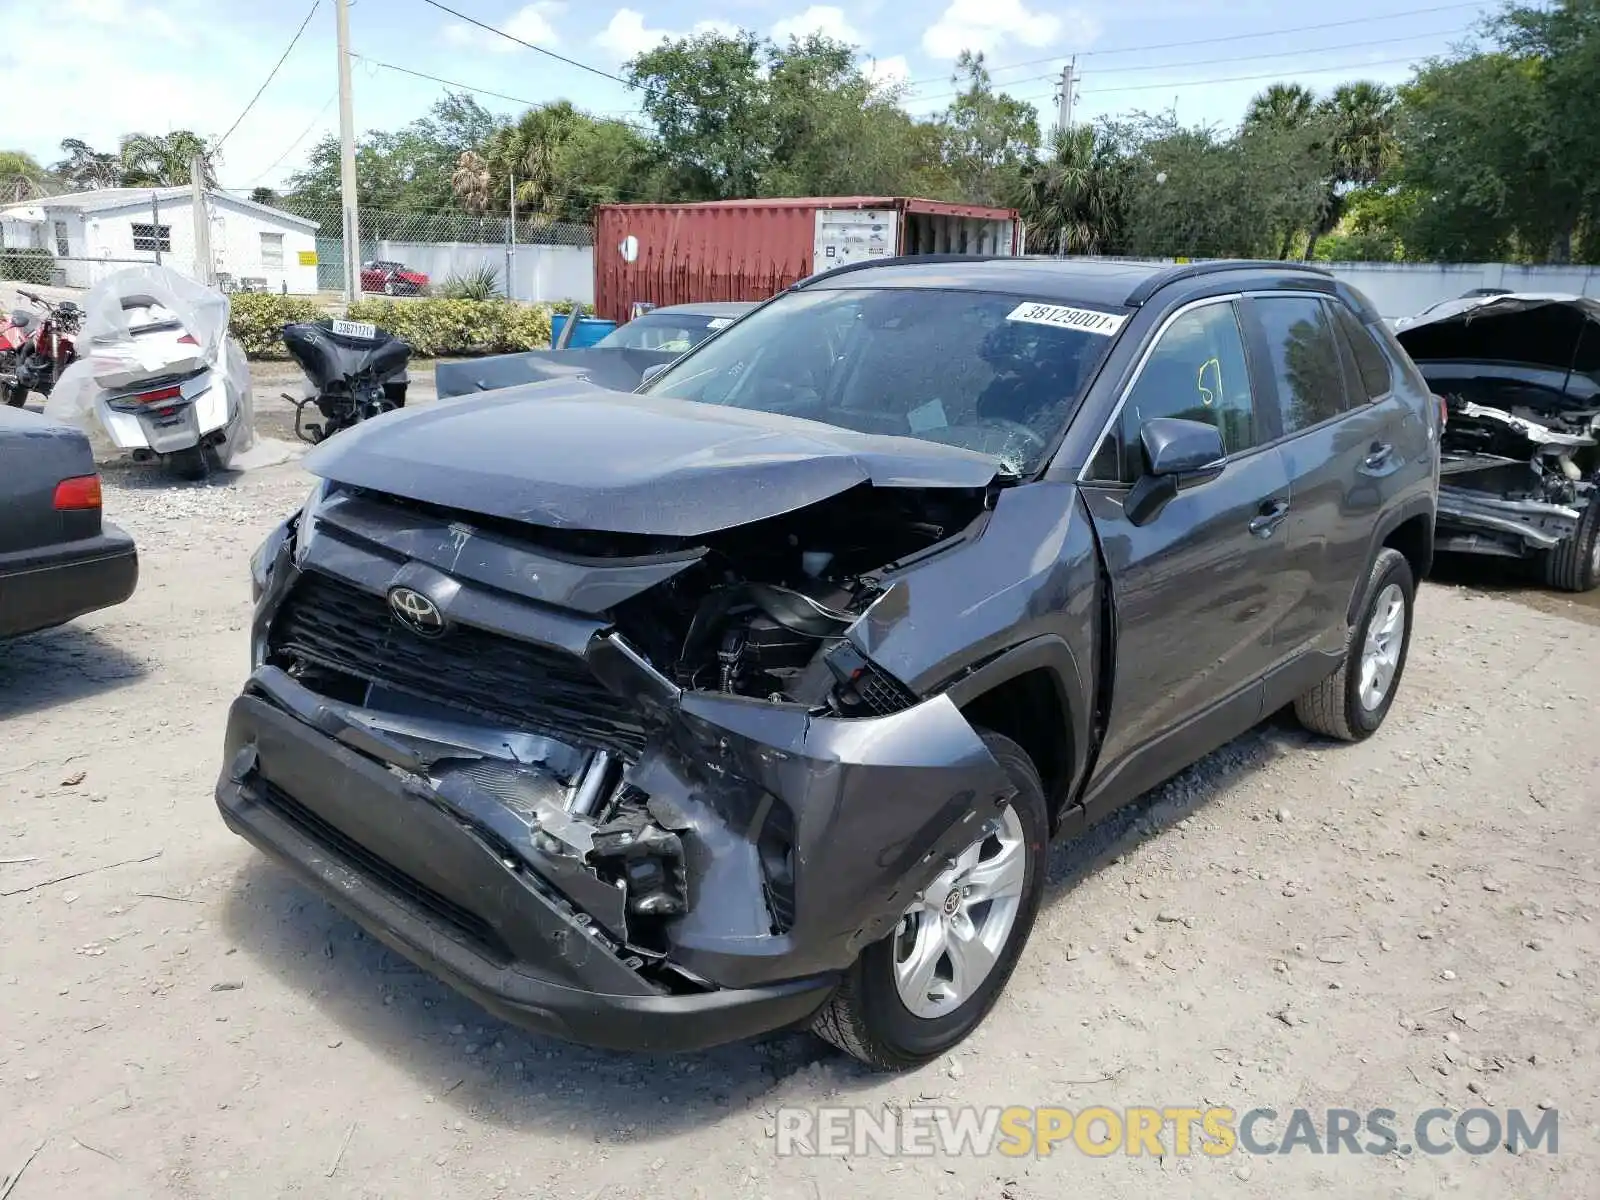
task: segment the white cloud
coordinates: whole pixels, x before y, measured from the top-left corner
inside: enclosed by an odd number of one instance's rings
[[[952,0],[938,21],[924,32],[921,45],[930,56],[940,59],[954,59],[964,50],[991,53],[1011,43],[1034,48],[1046,48],[1070,39],[1076,49],[1093,40],[1100,32],[1099,22],[1079,9],[1067,9],[1059,13],[1032,10],[1021,0]]]
[[[656,48],[664,41],[673,41],[687,36],[714,33],[729,35],[738,33],[738,27],[728,22],[714,19],[697,22],[688,33],[662,28],[646,28],[643,14],[628,8],[621,8],[615,13],[605,29],[594,38],[595,44],[603,48],[617,61],[627,61]]]
[[[561,42],[554,24],[555,18],[563,14],[567,5],[560,0],[536,0],[517,11],[499,27],[519,41],[538,46],[553,47]],[[449,44],[503,53],[517,52],[524,49],[514,41],[473,25],[457,22],[444,25],[443,36]]]
[[[864,43],[864,37],[847,19],[843,10],[833,6],[813,6],[798,14],[781,20],[774,25],[772,31],[772,38],[782,46],[792,37],[804,37],[815,32],[836,41],[858,46]]]
[[[863,73],[875,85],[880,87],[897,85],[906,81],[911,74],[907,58],[903,55],[894,55],[879,59],[869,59],[862,64]]]

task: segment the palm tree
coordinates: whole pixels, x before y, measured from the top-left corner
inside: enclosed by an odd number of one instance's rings
[[[565,201],[560,161],[562,151],[585,119],[568,100],[560,100],[550,104],[528,109],[515,123],[497,132],[487,147],[497,206],[510,181],[514,180],[519,210],[539,213],[547,219],[555,219],[562,214]]]
[[[456,167],[451,176],[452,191],[458,204],[471,213],[481,214],[488,210],[490,202],[490,176],[488,166],[483,156],[469,149],[460,154]]]
[[[1018,205],[1030,230],[1036,230],[1044,246],[1058,254],[1098,254],[1114,249],[1122,227],[1122,189],[1111,148],[1092,126],[1080,126],[1054,132],[1046,157],[1027,165],[1022,172]]]
[[[12,203],[36,199],[60,191],[52,175],[29,154],[19,151],[0,151],[0,203]]]
[[[1246,127],[1270,127],[1280,129],[1297,129],[1307,124],[1316,111],[1317,104],[1314,92],[1303,85],[1290,83],[1274,83],[1253,98],[1243,121]]]
[[[1310,260],[1319,239],[1334,230],[1344,215],[1346,197],[1352,189],[1374,185],[1398,159],[1398,139],[1396,129],[1398,106],[1395,90],[1377,83],[1362,81],[1340,86],[1317,107],[1330,124],[1331,172],[1323,215],[1311,231],[1305,257]]]
[[[168,187],[189,184],[191,177],[191,162],[197,154],[204,160],[204,182],[207,187],[216,187],[216,178],[210,150],[200,135],[188,130],[178,130],[166,135],[130,134],[122,138],[119,147],[123,176],[121,185],[131,187]]]
[[[52,169],[74,190],[81,191],[122,186],[122,163],[118,155],[95,150],[81,139],[69,138],[61,141],[60,148],[64,156]]]

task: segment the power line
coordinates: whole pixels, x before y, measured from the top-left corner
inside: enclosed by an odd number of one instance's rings
[[[534,101],[487,89],[476,87],[371,58],[351,51],[350,57],[380,68],[389,70],[475,94],[488,96],[537,109],[548,108],[556,101]],[[634,123],[614,118],[606,119],[644,133],[654,132]]]
[[[626,79],[585,63],[564,56],[517,37],[510,33],[460,12],[436,0],[422,0],[427,4],[454,17],[554,60],[631,88],[640,86]]]
[[[1292,49],[1252,55],[1238,56],[1108,68],[1106,73],[1118,74],[1162,70],[1173,70],[1194,67],[1302,56],[1313,53],[1361,48],[1451,35],[1470,31],[1470,26],[1422,34],[1408,35],[1385,39],[1364,39],[1357,42],[1303,49]],[[1046,79],[1055,80],[1059,78],[1059,71],[1008,81],[998,86],[1000,90],[1020,84]],[[913,97],[907,99],[917,102],[926,102],[965,94],[964,90]]]
[[[312,120],[290,145],[285,149],[271,165],[263,170],[252,183],[252,188],[273,171],[300,145],[326,113],[337,98],[339,92],[335,90]]]
[[[1298,33],[1353,26],[1434,13],[1467,9],[1482,9],[1486,6],[1481,2],[1459,3],[1383,13],[1370,16],[1316,24],[1165,43],[1081,51],[1077,57],[1103,56],[1228,43]],[[987,68],[992,73],[1052,62],[1061,62],[1062,54]],[[908,86],[948,82],[949,75],[909,81]]]
[[[212,154],[219,153],[223,145],[253,108],[272,81],[302,36],[319,7],[321,0],[315,0],[310,10],[287,47],[243,111],[213,148]]]
[[[1083,94],[1101,95],[1119,92],[1179,88],[1188,88],[1227,83],[1284,79],[1284,73],[1280,71],[1261,74],[1246,75],[1178,82],[1165,81],[1147,84],[1083,89]],[[1314,67],[1295,73],[1302,75],[1318,74],[1339,71],[1355,72],[1374,67],[1412,64],[1415,60],[1414,56],[1384,60],[1377,60],[1327,67]]]

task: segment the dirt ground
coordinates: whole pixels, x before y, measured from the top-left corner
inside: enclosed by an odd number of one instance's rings
[[[1094,1196],[1584,1197],[1596,1195],[1600,1091],[1600,840],[1595,665],[1600,659],[1600,609],[1459,566],[1423,588],[1403,691],[1382,733],[1354,748],[1313,740],[1281,715],[1188,771],[1085,840],[1055,848],[1048,898],[1023,962],[995,1013],[959,1053],[908,1076],[871,1076],[802,1033],[680,1058],[626,1056],[571,1047],[506,1027],[371,941],[224,828],[211,800],[226,709],[247,670],[248,554],[273,521],[300,503],[308,477],[295,462],[200,486],[172,485],[145,468],[107,470],[107,511],[139,539],[143,580],[129,604],[0,648],[0,1179],[5,1200],[165,1197],[826,1197],[886,1194],[1032,1200],[1082,1189]],[[1400,1129],[1427,1108],[1558,1109],[1559,1154],[1089,1157],[1067,1147],[1046,1158],[778,1158],[772,1134],[779,1106],[1086,1105],[1394,1109]]]

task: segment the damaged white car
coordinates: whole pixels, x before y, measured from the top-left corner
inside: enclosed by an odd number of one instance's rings
[[[1550,586],[1575,593],[1600,587],[1600,384],[1600,300],[1572,295],[1509,293],[1450,300],[1403,324],[1395,334],[1435,392],[1447,401],[1448,419],[1443,438],[1436,549],[1533,560]]]

